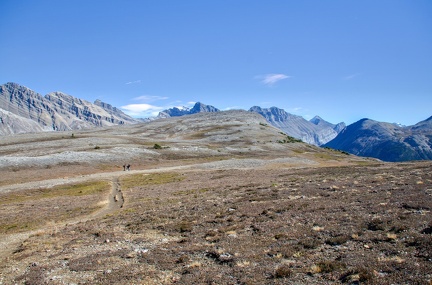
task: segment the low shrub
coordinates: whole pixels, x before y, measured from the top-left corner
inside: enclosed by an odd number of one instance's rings
[[[274,274],[274,278],[285,278],[290,277],[293,273],[292,269],[286,264],[285,264],[278,266],[275,270]]]
[[[156,143],[157,144],[154,144],[153,148],[156,149],[162,149],[162,146]]]

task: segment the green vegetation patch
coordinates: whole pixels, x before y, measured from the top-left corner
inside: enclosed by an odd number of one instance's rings
[[[120,180],[123,188],[127,189],[128,188],[132,188],[138,186],[150,185],[161,184],[176,182],[183,181],[184,177],[177,173],[155,173],[151,174],[139,174],[126,176],[121,178]]]
[[[238,127],[242,127],[242,125],[240,124],[234,124],[232,125],[222,125],[200,130],[198,130],[193,134],[190,135],[185,138],[188,139],[201,139],[205,138],[209,136],[215,135],[223,133],[225,135],[231,135],[236,134],[242,132],[239,130],[234,128]]]
[[[322,147],[325,149],[331,151],[340,153],[345,155],[349,155],[351,154],[347,152],[342,150],[335,149],[328,147]]]
[[[172,194],[175,195],[183,196],[190,195],[196,195],[201,193],[205,193],[209,191],[209,189],[207,188],[203,188],[199,189],[185,190],[178,191]]]
[[[155,143],[153,147],[155,149],[162,149],[162,146],[156,143]]]
[[[45,188],[33,190],[29,190],[5,194],[0,196],[0,205],[24,202],[30,200],[36,200],[53,198],[63,196],[79,196],[99,194],[104,192],[111,188],[109,182],[105,181],[96,181],[94,182],[87,182],[78,184],[62,185],[56,186],[52,188]]]
[[[302,143],[303,141],[290,136],[286,136],[283,140],[278,140],[277,142],[282,144],[289,143]]]
[[[339,160],[339,158],[331,154],[325,153],[316,153],[313,155],[317,158],[327,160]]]
[[[102,206],[97,204],[101,199],[101,194],[107,193],[111,188],[109,181],[96,181],[83,183],[66,185],[59,185],[51,188],[28,190],[4,194],[0,195],[0,216],[2,216],[0,223],[0,235],[5,234],[33,230],[38,229],[48,224],[75,218],[75,217],[88,215],[100,208]]]

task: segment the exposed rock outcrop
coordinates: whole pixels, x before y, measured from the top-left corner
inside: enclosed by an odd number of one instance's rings
[[[27,132],[50,131],[61,131],[113,125],[136,123],[136,120],[108,104],[98,101],[94,104],[61,92],[53,92],[44,96],[41,95],[28,88],[15,83],[8,83],[0,86],[0,109],[2,110],[0,130],[0,134],[11,134]]]

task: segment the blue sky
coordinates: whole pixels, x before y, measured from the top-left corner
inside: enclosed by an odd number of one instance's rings
[[[147,117],[174,106],[188,106],[197,101],[214,106],[222,110],[235,108],[248,109],[253,106],[269,107],[275,106],[308,119],[318,115],[333,123],[344,122],[349,124],[363,118],[411,125],[432,116],[432,1],[428,0],[315,0],[296,1],[292,0],[165,0],[73,0],[0,0],[0,84],[11,82],[20,83],[43,95],[57,90],[92,102],[98,98],[138,117]]]

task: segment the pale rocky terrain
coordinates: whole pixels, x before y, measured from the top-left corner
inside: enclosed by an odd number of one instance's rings
[[[293,140],[268,124],[261,115],[245,111],[228,111],[162,119],[146,123],[75,131],[1,136],[0,144],[0,284],[430,284],[432,277],[432,165],[430,161],[406,163],[386,163],[373,159],[361,158],[329,149],[323,149]],[[122,170],[125,164],[131,164],[131,171]]]
[[[137,121],[111,105],[98,100],[93,103],[72,96],[61,92],[52,92],[44,96],[24,86],[14,83],[9,82],[0,86],[0,135],[8,135],[32,132],[51,131],[63,131],[126,124],[130,124],[137,123]]]

